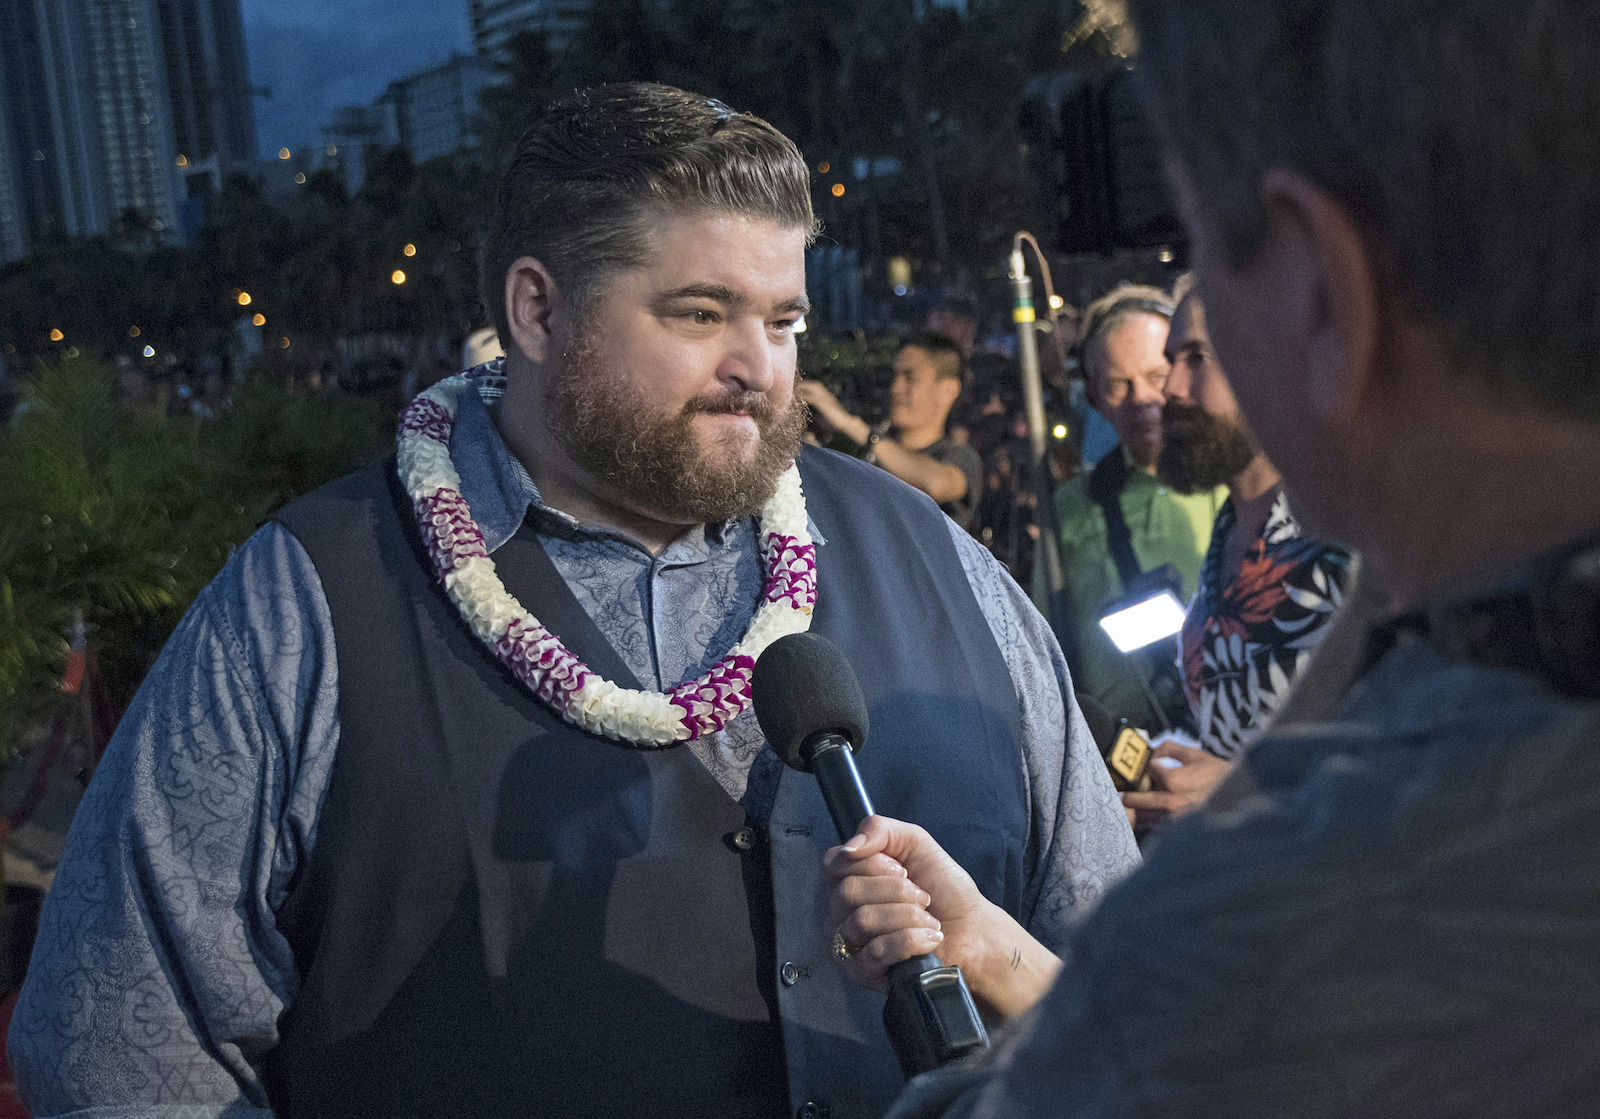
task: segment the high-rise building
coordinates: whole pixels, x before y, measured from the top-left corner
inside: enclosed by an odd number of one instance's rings
[[[102,151],[104,192],[109,232],[117,235],[148,231],[158,240],[172,240],[178,236],[179,184],[170,105],[164,70],[161,37],[154,0],[80,0],[95,104],[93,114]]]
[[[581,26],[588,7],[587,0],[469,0],[469,11],[475,51],[481,56],[491,56],[500,53],[507,40],[518,31],[527,29],[544,31],[552,52],[559,52],[565,49]]]
[[[0,262],[10,262],[28,254],[28,232],[15,146],[11,140],[9,123],[4,113],[0,113]],[[0,382],[5,378],[0,373]]]
[[[387,148],[404,147],[414,162],[423,162],[476,147],[480,92],[495,80],[493,66],[477,56],[454,55],[447,61],[396,80],[369,106],[338,107],[322,130],[322,146],[315,155],[317,167],[327,167],[341,175],[348,193],[355,194],[365,181],[367,164],[376,153]]]
[[[196,225],[199,195],[215,187],[224,173],[254,166],[255,135],[238,0],[0,0],[0,259],[15,259],[60,236],[115,235],[171,242]]]
[[[335,110],[331,122],[322,128],[322,148],[313,155],[315,166],[328,168],[342,178],[346,192],[352,195],[360,190],[365,180],[367,163],[372,156],[383,149],[396,146],[401,142],[398,125],[390,106],[385,103],[387,93],[371,106],[344,106]]]
[[[156,0],[176,147],[188,166],[186,177],[210,171],[214,176],[253,169],[257,156],[252,96],[246,59],[239,0]]]
[[[376,104],[385,108],[396,143],[408,149],[414,162],[422,162],[476,146],[475,121],[479,112],[479,94],[496,79],[490,63],[476,56],[453,55],[447,62],[425,69],[392,83]]]
[[[105,233],[108,225],[107,201],[103,187],[104,170],[98,124],[94,111],[96,96],[83,13],[77,0],[0,0],[0,141],[7,147],[0,159],[0,191],[10,203],[2,220],[9,228],[0,243],[5,259],[17,259],[41,242],[58,237]]]

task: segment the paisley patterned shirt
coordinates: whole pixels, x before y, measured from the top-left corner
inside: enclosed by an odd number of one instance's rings
[[[294,956],[274,917],[311,849],[339,738],[337,662],[331,618],[315,569],[295,537],[271,523],[242,545],[185,616],[124,717],[74,819],[9,1034],[9,1053],[19,1089],[34,1115],[86,1119],[240,1119],[270,1116],[259,1067],[299,986]],[[486,372],[462,399],[450,448],[471,511],[492,553],[530,518],[555,567],[642,685],[660,690],[703,671],[740,638],[760,596],[760,559],[753,519],[695,528],[654,556],[629,538],[549,508],[497,432],[492,413],[504,383]],[[1071,920],[1137,864],[1137,850],[1097,750],[1075,705],[1065,661],[1046,624],[995,558],[951,521],[949,528],[967,578],[1011,674],[1021,712],[1033,851],[1022,905],[1027,928],[1053,948],[1065,942]],[[748,711],[689,749],[755,820],[769,812],[781,765]]]
[[[1247,553],[1237,578],[1224,588],[1220,583],[1224,551],[1238,517],[1231,497],[1218,513],[1196,594],[1190,606],[1181,637],[1180,667],[1202,747],[1221,758],[1232,759],[1286,696],[1291,683],[1322,638],[1325,625],[1341,603],[1351,558],[1341,547],[1306,538],[1280,490],[1261,534]]]

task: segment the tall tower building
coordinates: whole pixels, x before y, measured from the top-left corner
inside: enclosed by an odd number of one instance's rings
[[[10,226],[8,235],[0,236],[0,251],[13,260],[52,238],[105,233],[108,221],[101,142],[95,111],[97,91],[88,46],[87,27],[80,0],[0,0],[0,140],[7,148],[0,160],[0,192],[10,203],[0,221]]]
[[[80,0],[94,97],[94,117],[102,150],[108,233],[119,235],[147,229],[157,240],[170,240],[178,235],[178,169],[157,13],[154,0]]]
[[[566,48],[582,24],[588,5],[587,0],[469,0],[469,10],[475,51],[482,57],[498,54],[508,39],[517,31],[528,29],[545,31],[551,51],[558,53]]]
[[[165,241],[177,235],[177,177],[160,43],[153,0],[0,0],[0,167],[0,254],[13,260],[56,238],[134,233]]]
[[[256,139],[238,0],[0,0],[0,259],[16,259],[56,237],[106,235],[172,241],[197,224],[200,204],[191,197],[214,188],[228,171],[254,169]]]
[[[189,176],[210,170],[214,176],[253,169],[258,158],[252,103],[239,0],[156,0],[175,147],[184,156]]]
[[[14,261],[27,255],[29,242],[25,210],[15,146],[11,141],[9,124],[4,113],[0,113],[0,263]],[[0,381],[4,381],[4,374],[0,371]]]

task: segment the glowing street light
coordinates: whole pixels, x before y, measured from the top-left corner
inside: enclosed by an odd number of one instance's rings
[[[831,193],[836,199],[844,196],[846,189],[843,183],[835,183],[831,188]]]
[[[129,327],[129,337],[136,338],[141,335],[141,331],[137,324]]]
[[[240,291],[236,297],[238,305],[243,306],[249,306],[252,300],[248,292]]]
[[[142,352],[144,357],[149,358],[153,358],[156,352],[152,345],[146,345]]]
[[[1060,310],[1064,305],[1064,298],[1056,294],[1051,294],[1048,298],[1049,306],[1054,310]]]
[[[176,165],[180,168],[185,168],[189,165],[186,155],[180,153],[176,158]]]
[[[291,343],[289,338],[285,336],[280,338],[280,348],[285,349],[289,348]]]
[[[251,321],[253,325],[259,327],[265,325],[266,321],[264,314],[258,312],[253,315]]]
[[[390,279],[394,285],[403,285],[406,281],[406,275],[404,271],[397,269],[392,272]]]
[[[1064,424],[1056,424],[1053,429],[1053,434],[1056,439],[1066,439],[1068,432],[1068,427]]]
[[[52,328],[49,334],[49,339],[54,342],[58,342],[64,340],[64,333],[58,328]]]
[[[278,158],[281,160],[287,160],[291,158],[291,152],[286,146],[279,149]]]
[[[827,174],[831,168],[831,164],[827,161],[822,161],[817,166],[818,173]]]
[[[297,172],[294,177],[294,181],[297,185],[301,185],[305,184],[307,180],[305,174],[302,172]]]
[[[411,243],[406,243],[403,248],[403,254],[407,257],[414,257],[417,251],[415,245]]]

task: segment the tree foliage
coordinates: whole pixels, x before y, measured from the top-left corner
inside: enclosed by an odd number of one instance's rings
[[[55,686],[67,653],[66,634],[78,610],[92,627],[107,681],[119,707],[126,702],[181,613],[236,546],[279,504],[383,452],[393,419],[372,402],[333,394],[311,397],[268,383],[242,386],[220,418],[168,417],[152,410],[126,414],[116,404],[113,372],[99,360],[83,357],[43,368],[29,380],[23,408],[0,432],[0,756],[62,699]]]

